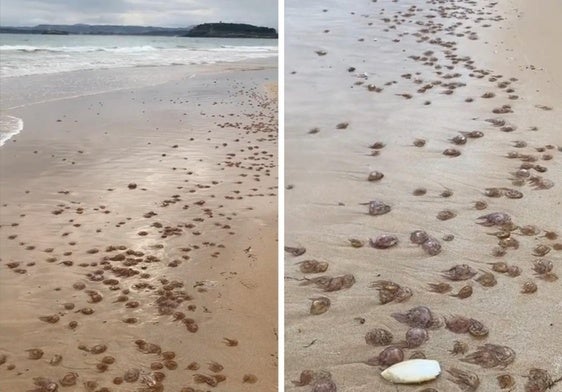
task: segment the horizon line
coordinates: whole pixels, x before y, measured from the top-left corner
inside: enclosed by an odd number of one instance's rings
[[[188,28],[194,26],[205,24],[216,24],[220,23],[229,24],[245,24],[257,27],[263,27],[272,28],[277,31],[277,28],[275,27],[260,25],[244,22],[226,22],[220,21],[218,22],[209,22],[195,23],[191,25],[183,26],[169,26],[147,25],[125,24],[102,24],[80,23],[70,23],[72,24],[65,23],[61,24],[57,23],[41,23],[33,25],[5,25],[0,22],[0,27],[7,28],[34,28],[42,25],[59,26],[75,26],[79,25],[86,26],[107,26],[130,27],[145,27],[177,29]]]

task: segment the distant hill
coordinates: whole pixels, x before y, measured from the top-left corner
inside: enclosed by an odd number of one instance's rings
[[[90,25],[86,24],[64,25],[58,25],[43,24],[31,27],[0,27],[0,33],[25,34],[67,34],[90,35],[144,35],[167,36],[184,36],[192,27],[176,28],[172,28],[149,26],[131,26],[109,25]]]
[[[272,28],[255,26],[246,24],[230,23],[204,23],[206,24],[201,24],[194,27],[183,36],[190,37],[204,37],[227,38],[278,38],[276,30]]]
[[[208,23],[195,26],[191,26],[180,28],[175,28],[148,26],[93,25],[84,24],[64,25],[57,25],[43,24],[31,27],[0,27],[0,33],[23,34],[47,34],[66,35],[70,34],[85,35],[139,35],[162,36],[205,37],[240,38],[277,38],[277,32],[274,28],[260,27],[246,24],[230,23]]]

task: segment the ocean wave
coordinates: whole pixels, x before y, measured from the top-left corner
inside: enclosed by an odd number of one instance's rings
[[[168,48],[157,46],[146,45],[138,46],[109,47],[95,46],[66,46],[56,47],[42,46],[20,45],[0,45],[0,52],[14,52],[35,53],[40,52],[63,53],[84,53],[99,52],[122,53],[126,54],[131,53],[152,52],[162,50],[176,50],[180,49],[197,50],[222,51],[245,52],[277,52],[278,48],[275,46],[246,46],[224,45],[214,48],[197,48],[181,45],[177,45],[172,48]]]
[[[18,134],[23,128],[23,120],[17,117],[6,115],[0,115],[0,147],[4,145],[6,141],[7,141],[12,137]]]
[[[183,47],[183,42],[160,42],[143,42],[138,45],[115,45],[107,41],[103,43],[94,42],[90,45],[66,46],[58,46],[48,43],[41,45],[24,45],[20,44],[6,45],[0,45],[0,54],[2,58],[0,65],[0,77],[13,77],[84,70],[129,67],[139,67],[196,64],[205,64],[221,62],[230,62],[271,57],[276,56],[279,49],[275,46],[224,45],[224,42],[216,42],[212,45],[197,43]]]
[[[148,52],[157,51],[165,48],[151,46],[149,45],[125,47],[108,47],[86,46],[72,46],[50,47],[45,46],[41,47],[26,45],[0,45],[0,52],[16,52],[33,53],[40,52],[63,53],[79,53],[102,52],[127,53]]]

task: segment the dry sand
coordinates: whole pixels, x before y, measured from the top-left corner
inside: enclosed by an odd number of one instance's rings
[[[159,85],[49,101],[6,111],[25,120],[25,129],[0,149],[1,249],[0,298],[0,391],[48,391],[49,382],[58,383],[59,390],[114,391],[203,391],[212,390],[245,391],[273,391],[277,389],[277,99],[270,92],[278,77],[274,58],[257,64],[245,63],[186,68],[185,76]]]
[[[560,47],[559,2],[503,2],[375,1],[346,2],[334,1],[287,2],[286,27],[286,104],[285,245],[306,248],[306,253],[296,257],[287,252],[285,263],[285,387],[290,392],[313,390],[314,380],[304,387],[297,384],[302,370],[328,371],[339,391],[441,391],[499,391],[499,375],[510,375],[516,384],[504,390],[525,391],[530,368],[546,369],[554,378],[562,377],[562,340],[557,337],[562,324],[562,288],[554,275],[535,273],[532,263],[542,258],[553,263],[552,273],[559,275],[562,250],[562,135],[559,129],[562,119],[562,75]],[[435,381],[423,385],[405,386],[388,384],[379,374],[382,367],[365,364],[386,347],[366,345],[365,334],[378,327],[392,332],[394,345],[404,340],[409,327],[391,316],[419,306],[427,306],[441,323],[455,314],[481,321],[490,331],[485,337],[454,333],[443,325],[429,331],[429,339],[419,347],[403,349],[405,358],[422,355],[440,361],[444,373]],[[470,355],[486,344],[509,347],[516,353],[514,362],[469,363]],[[392,281],[414,293],[400,302],[381,303],[378,292],[370,283],[382,280]],[[442,252],[432,257],[410,241],[410,232],[423,230],[440,241]],[[477,224],[477,217],[494,212],[508,213],[514,225],[485,227]],[[441,272],[465,263],[477,273],[470,279],[455,282],[444,277]],[[356,282],[348,289],[336,284],[323,291],[320,276],[336,277],[352,273]],[[396,235],[398,244],[388,249],[372,249],[367,241],[383,234]],[[327,272],[317,274],[303,273],[299,263],[308,259],[329,262]],[[478,386],[458,385],[449,371],[455,368],[478,377]],[[310,298],[329,297],[332,306],[324,314],[310,315]],[[375,199],[391,205],[391,212],[372,217],[364,204]],[[457,146],[449,140],[464,132],[480,131],[484,135]],[[506,262],[519,277],[493,271],[490,263]],[[453,287],[447,294],[429,292],[428,283],[446,283]],[[539,287],[535,293],[522,294],[522,287],[529,280]],[[466,353],[450,353],[457,340],[466,344]],[[464,299],[453,296],[468,285],[473,293]],[[366,181],[372,170],[385,174],[379,181]],[[498,188],[501,197],[486,197],[487,188]],[[366,243],[361,249],[350,246],[350,237]],[[458,149],[460,156],[444,156],[445,149]],[[441,221],[437,215],[449,209],[451,218]],[[504,120],[505,124],[496,127],[486,119]],[[486,209],[475,209],[475,201],[485,202]],[[425,145],[416,148],[415,139],[424,139]],[[489,91],[493,97],[481,97]]]

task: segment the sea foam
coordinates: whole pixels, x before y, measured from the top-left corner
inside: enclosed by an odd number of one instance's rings
[[[181,37],[75,36],[19,35],[4,34],[0,38],[0,55],[2,59],[0,66],[0,77],[4,78],[86,70],[131,67],[146,67],[176,65],[208,64],[220,62],[233,62],[277,56],[278,49],[275,40],[225,39],[200,39]]]
[[[101,52],[131,53],[155,51],[163,48],[156,47],[148,45],[127,47],[113,47],[91,46],[66,46],[56,47],[42,46],[20,45],[0,45],[0,52],[15,52],[32,53],[41,52],[64,53],[78,53]]]
[[[0,147],[4,145],[6,141],[7,141],[12,137],[18,134],[23,128],[23,120],[17,117],[6,115],[0,115]]]

